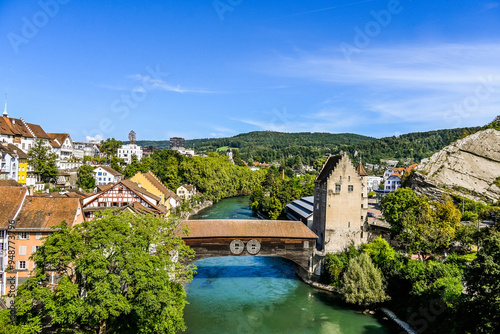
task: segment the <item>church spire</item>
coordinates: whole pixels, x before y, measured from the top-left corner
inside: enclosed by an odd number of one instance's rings
[[[8,117],[7,108],[7,94],[5,94],[5,104],[4,111],[2,115],[5,117]]]

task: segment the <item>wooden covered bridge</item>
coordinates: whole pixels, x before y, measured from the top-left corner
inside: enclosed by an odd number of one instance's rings
[[[312,260],[316,243],[317,235],[301,222],[297,221],[253,220],[192,220],[182,221],[176,233],[183,238],[184,242],[196,252],[195,261],[209,257],[234,256],[265,256],[286,258],[298,266],[299,275],[312,273]],[[190,231],[186,236],[182,231],[185,227]]]

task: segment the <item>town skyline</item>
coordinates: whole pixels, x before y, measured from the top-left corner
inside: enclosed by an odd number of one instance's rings
[[[355,133],[379,138],[405,133],[481,125],[490,121],[498,114],[500,65],[498,40],[494,32],[500,28],[500,1],[477,1],[473,3],[398,1],[321,1],[313,3],[257,3],[245,1],[198,1],[180,4],[170,1],[127,2],[108,4],[91,1],[85,4],[63,0],[44,0],[21,3],[4,2],[0,5],[2,61],[0,65],[0,97],[7,93],[9,116],[44,125],[49,132],[68,132],[78,142],[94,137],[125,139],[132,128],[137,132],[137,140],[164,140],[177,136],[189,139],[225,137],[256,131]]]

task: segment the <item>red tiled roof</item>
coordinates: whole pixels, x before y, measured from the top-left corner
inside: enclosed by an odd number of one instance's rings
[[[10,222],[14,217],[16,213],[19,209],[28,190],[26,187],[0,187],[0,228],[4,229],[8,227]]]
[[[21,229],[49,229],[53,226],[60,224],[65,219],[69,226],[72,226],[79,206],[79,198],[65,198],[43,197],[36,197],[28,196],[16,220],[16,230]]]
[[[40,125],[35,124],[27,123],[28,127],[30,128],[37,138],[41,138],[50,140],[50,138]]]
[[[181,236],[186,239],[191,238],[199,238],[232,237],[236,238],[241,237],[267,237],[288,238],[317,239],[316,235],[300,221],[254,220],[188,220],[181,223],[176,231],[177,235]],[[182,231],[186,226],[190,232],[186,237]]]
[[[51,146],[58,148],[60,148],[63,144],[66,139],[69,135],[70,134],[64,133],[47,133],[51,140],[50,141]]]
[[[17,182],[17,181],[9,179],[10,180],[0,180],[0,187],[22,187],[22,185]]]
[[[25,153],[19,148],[13,144],[7,143],[0,143],[0,152],[6,153],[10,155],[18,155],[19,158],[26,159],[28,158],[28,155]]]
[[[14,118],[6,117],[0,117],[0,134],[17,136],[28,137],[33,138],[33,136],[22,120]]]
[[[183,187],[189,191],[192,192],[194,188],[194,186],[189,184],[184,184]]]

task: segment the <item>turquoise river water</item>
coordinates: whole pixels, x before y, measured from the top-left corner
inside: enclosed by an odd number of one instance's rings
[[[386,322],[347,307],[340,301],[339,297],[331,293],[315,289],[304,283],[295,275],[294,270],[285,259],[278,258],[241,256],[231,257],[209,258],[195,262],[197,268],[197,275],[187,287],[187,297],[189,304],[185,309],[185,319],[188,333],[291,333],[372,334],[393,333]],[[256,219],[248,206],[248,197],[240,197],[223,200],[189,219]]]

